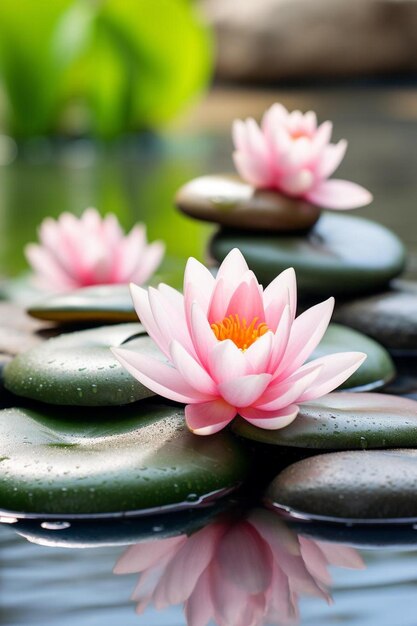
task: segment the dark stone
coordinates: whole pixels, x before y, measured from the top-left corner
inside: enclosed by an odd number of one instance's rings
[[[211,241],[210,250],[212,257],[220,263],[235,246],[240,249],[249,265],[264,286],[268,285],[281,271],[293,266],[297,275],[299,297],[316,299],[331,296],[345,297],[374,292],[385,288],[389,281],[403,271],[405,260],[405,249],[398,237],[384,227],[368,220],[350,215],[326,212],[320,218],[314,227],[306,235],[260,235],[228,230],[220,230]]]
[[[268,489],[266,495],[267,502],[281,510],[285,510],[293,514],[297,512],[304,517],[331,518],[353,520],[380,520],[410,518],[417,518],[417,449],[406,450],[397,449],[393,450],[345,451],[310,457],[288,467],[276,477]],[[417,447],[417,431],[414,435],[414,443]]]
[[[320,209],[306,201],[292,199],[273,190],[260,190],[253,187],[236,176],[230,175],[211,175],[195,179],[184,185],[178,192],[175,200],[177,207],[187,215],[199,220],[217,223],[223,226],[248,230],[265,230],[282,232],[306,230],[312,227],[320,216]]]

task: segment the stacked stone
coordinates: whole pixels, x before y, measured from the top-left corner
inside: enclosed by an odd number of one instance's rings
[[[238,487],[246,477],[249,462],[241,444],[231,433],[220,433],[213,437],[196,438],[185,426],[184,409],[156,395],[128,374],[112,354],[110,347],[126,345],[152,356],[156,349],[134,313],[127,286],[110,286],[79,290],[50,301],[46,297],[32,313],[49,321],[41,322],[26,316],[21,306],[4,302],[0,307],[9,317],[8,326],[0,340],[3,364],[0,413],[0,523],[12,524],[16,531],[32,538],[64,545],[96,545],[101,542],[122,542],[177,535],[203,526],[231,504],[223,497]],[[87,323],[88,327],[74,330],[74,326]],[[98,519],[105,523],[97,527]]]
[[[276,431],[261,430],[240,419],[234,423],[233,431],[253,443],[254,450],[270,460],[272,472],[279,467],[277,451],[293,451],[287,459],[308,458],[286,468],[271,484],[265,496],[268,505],[299,520],[364,522],[417,517],[416,495],[417,451],[400,448],[417,448],[416,380],[412,373],[417,342],[417,289],[413,283],[398,279],[406,265],[405,247],[395,234],[376,222],[339,212],[323,211],[306,201],[290,198],[274,190],[258,189],[234,175],[211,175],[192,180],[179,190],[176,199],[177,208],[192,218],[211,222],[219,226],[209,244],[208,255],[215,268],[234,247],[238,247],[262,284],[266,285],[288,267],[295,267],[301,308],[333,295],[338,303],[334,317],[339,324],[331,324],[320,347],[335,352],[348,349],[363,350],[369,358],[345,386],[351,391],[381,390],[396,376],[392,356],[404,375],[391,386],[410,398],[371,393],[334,393],[320,400],[304,404],[298,417],[289,427]],[[310,456],[325,451],[333,454]]]

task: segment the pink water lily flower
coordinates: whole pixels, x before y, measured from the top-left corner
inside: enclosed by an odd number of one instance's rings
[[[129,547],[117,563],[114,572],[118,574],[140,573],[140,577],[131,598],[137,603],[137,612],[142,614],[151,602],[157,610],[183,603],[187,626],[206,626],[211,620],[218,626],[262,626],[266,624],[289,624],[298,620],[298,598],[303,595],[312,595],[330,602],[329,587],[331,583],[328,566],[333,565],[361,570],[365,565],[356,550],[346,546],[316,541],[297,535],[280,521],[275,514],[256,508],[245,519],[217,521],[188,537],[184,535],[141,543]]]
[[[80,218],[65,212],[56,220],[49,217],[43,220],[39,229],[39,244],[27,244],[25,251],[26,256],[35,273],[36,281],[38,285],[49,290],[64,291],[93,285],[135,282],[142,285],[152,275],[159,265],[164,254],[164,244],[158,240],[148,245],[146,235],[146,227],[142,224],[137,224],[126,236],[115,215],[111,214],[101,217],[96,209],[90,208],[84,211]]]
[[[236,168],[242,178],[257,188],[275,189],[288,196],[305,199],[322,208],[339,209],[352,209],[369,204],[372,200],[370,192],[355,183],[343,180],[327,180],[339,166],[346,152],[347,143],[344,139],[335,144],[331,144],[332,122],[326,121],[318,127],[316,115],[312,110],[304,114],[299,111],[288,112],[282,104],[275,104],[264,113],[260,128],[252,117],[245,121],[235,120],[233,127],[233,138],[235,149],[233,156]]]
[[[289,269],[280,274],[264,291],[239,250],[234,248],[227,256],[220,267],[216,278],[199,262],[190,257],[185,272],[183,294],[164,284],[148,290],[132,285],[131,290],[134,304],[140,320],[160,350],[160,360],[129,348],[113,348],[116,358],[136,379],[156,393],[175,401],[186,404],[185,415],[188,426],[195,434],[208,435],[221,430],[238,414],[251,423],[264,429],[279,429],[291,423],[298,413],[298,403],[318,398],[339,386],[357,369],[366,357],[364,353],[352,352],[332,354],[304,364],[319,343],[329,323],[334,304],[333,298],[311,308],[296,318],[296,281],[293,269]]]

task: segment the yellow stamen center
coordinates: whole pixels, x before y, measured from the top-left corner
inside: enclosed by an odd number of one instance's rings
[[[224,318],[223,321],[211,324],[211,328],[219,342],[228,339],[233,341],[240,350],[244,351],[269,330],[267,324],[263,322],[258,324],[258,317],[255,317],[249,325],[245,318],[240,319],[239,315],[235,314]]]

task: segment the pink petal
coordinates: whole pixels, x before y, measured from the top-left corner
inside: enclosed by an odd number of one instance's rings
[[[316,580],[324,586],[328,587],[332,584],[332,579],[327,568],[328,564],[326,559],[318,544],[311,539],[300,536],[299,539],[300,547],[302,556],[308,570],[315,580]]]
[[[187,383],[194,389],[204,394],[213,395],[217,395],[217,388],[213,380],[208,373],[187,351],[178,341],[173,340],[170,346],[170,350],[172,361],[174,365],[186,383]]]
[[[218,384],[247,374],[248,365],[244,354],[231,340],[217,341],[214,348],[209,352],[208,356],[209,370],[212,377]]]
[[[306,137],[301,137],[292,141],[291,148],[285,157],[282,161],[285,171],[295,173],[298,171],[305,171],[311,174],[309,167],[312,158],[311,154],[312,146],[310,139]]]
[[[113,248],[124,238],[124,233],[118,221],[117,217],[113,214],[107,214],[102,221],[101,228],[102,226],[103,235],[108,245]],[[143,231],[143,238],[142,249],[145,243],[145,230],[144,226],[138,226],[140,225],[134,227],[134,229],[138,228],[138,229]]]
[[[145,353],[140,353],[132,349],[112,348],[112,351],[116,358],[129,373],[136,379],[155,393],[177,402],[186,403],[204,402],[211,399],[210,394],[204,394],[191,387],[183,378],[177,370],[170,365],[152,357]]]
[[[268,372],[267,368],[271,358],[271,353],[273,342],[273,333],[269,331],[254,342],[243,354],[248,366],[246,369],[248,374],[259,374],[264,372]]]
[[[249,375],[235,378],[219,383],[218,388],[220,394],[229,404],[235,407],[247,407],[255,403],[258,398],[262,395],[272,378],[271,374],[265,374]]]
[[[322,367],[317,378],[309,388],[299,398],[298,402],[304,402],[318,398],[328,393],[338,387],[344,382],[357,370],[367,357],[366,354],[358,352],[349,352],[345,353],[337,353],[325,356],[311,361],[308,365],[321,365]]]
[[[256,403],[257,408],[261,408],[262,410],[273,411],[279,410],[300,401],[299,398],[302,397],[305,391],[310,388],[319,377],[322,365],[314,361],[310,367],[302,368],[287,379],[270,384],[263,395],[260,397]]]
[[[257,530],[262,537],[269,545],[275,560],[276,565],[284,572],[288,579],[290,588],[297,592],[306,593],[310,593],[327,598],[307,569],[303,560],[297,538],[294,532],[279,523],[279,520],[269,517],[274,514],[265,511],[257,510],[255,515],[251,515],[250,521],[254,524]]]
[[[234,626],[239,624],[241,619],[246,615],[247,611],[248,595],[246,591],[240,588],[223,576],[218,563],[215,559],[210,567],[211,581],[211,595],[213,604],[215,611],[215,623],[221,626]]]
[[[157,606],[159,598],[163,599],[164,603],[175,604],[183,602],[189,598],[202,574],[209,565],[217,548],[219,540],[224,532],[223,524],[211,524],[189,537],[169,563],[154,594],[155,606]]]
[[[194,589],[185,604],[185,613],[187,626],[206,626],[214,614],[214,608],[211,600],[210,587],[210,575],[208,570],[205,570],[200,577]]]
[[[292,319],[289,305],[284,310],[278,326],[273,338],[270,360],[267,371],[274,375],[278,368],[287,348],[292,323]]]
[[[187,405],[185,409],[185,417],[188,428],[196,435],[209,435],[219,431],[228,425],[232,419],[236,416],[236,409],[228,404],[223,399],[219,399],[208,402]]]
[[[262,129],[265,135],[268,137],[273,134],[276,127],[280,127],[284,123],[285,123],[288,117],[288,112],[286,108],[280,103],[274,103],[264,114],[262,120]]]
[[[292,320],[293,320],[296,314],[297,300],[297,293],[296,276],[293,268],[290,268],[280,273],[265,289],[263,296],[265,311],[265,320],[270,329],[275,331],[278,325],[285,307],[289,304]]]
[[[258,283],[254,274],[249,283],[245,282],[240,283],[230,299],[227,310],[224,317],[229,317],[227,316],[238,314],[241,321],[245,319],[249,325],[255,317],[260,323],[265,321],[265,315],[263,305],[263,301]]]
[[[266,615],[267,624],[297,624],[299,620],[297,602],[292,593],[289,587],[288,577],[283,572],[275,561],[273,567],[273,581],[268,591],[267,600],[267,605],[268,609]]]
[[[148,291],[134,284],[130,284],[130,291],[135,309],[140,321],[147,332],[167,358],[170,359],[169,344],[171,339],[164,336],[154,318],[149,301]]]
[[[156,565],[147,569],[141,574],[132,594],[131,595],[131,599],[138,602],[136,609],[136,613],[143,613],[150,602],[154,600],[153,596],[165,571],[168,564],[174,557],[177,551],[171,551],[162,557]],[[170,605],[164,598],[158,597],[159,608],[165,608]]]
[[[195,352],[186,321],[183,307],[178,308],[178,303],[176,297],[173,297],[169,290],[161,291],[152,287],[148,287],[148,295],[150,308],[156,323],[164,340],[164,345],[170,344],[171,340],[176,339],[195,357]]]
[[[37,273],[44,287],[60,290],[72,289],[77,286],[76,282],[57,264],[54,258],[48,250],[36,244],[28,244],[25,248],[25,255],[32,267]]]
[[[231,290],[234,291],[237,286],[249,269],[244,256],[238,248],[233,248],[227,255],[221,264],[219,268],[216,280],[223,279],[227,285],[231,285]]]
[[[367,190],[361,186],[349,181],[333,179],[323,181],[319,183],[304,196],[314,204],[321,207],[337,210],[347,210],[365,206],[372,202],[373,198],[372,194]]]
[[[128,574],[141,572],[156,565],[161,558],[171,552],[173,553],[179,549],[187,539],[185,535],[172,537],[144,542],[133,545],[128,548],[118,560],[113,570],[114,574]]]
[[[282,409],[274,411],[267,411],[252,407],[241,409],[239,409],[239,415],[247,421],[257,427],[269,430],[276,430],[288,426],[297,416],[299,409],[298,405],[290,405]]]
[[[233,120],[232,129],[232,137],[235,149],[238,151],[247,152],[249,149],[249,144],[246,129],[246,123],[239,119]]]
[[[313,153],[318,156],[322,152],[325,147],[330,141],[333,129],[333,125],[330,121],[326,121],[318,127],[316,132],[312,140]]]
[[[347,546],[319,541],[318,540],[317,544],[324,555],[329,564],[334,566],[355,569],[365,569],[366,566],[359,552],[353,548]]]
[[[202,264],[192,257],[190,257],[187,262],[184,274],[184,299],[188,302],[190,307],[194,301],[198,302],[201,308],[207,316],[210,299],[215,285],[215,279],[209,270]],[[192,298],[190,298],[189,290],[192,290]]]
[[[336,144],[330,144],[324,148],[323,152],[319,158],[319,162],[315,170],[315,174],[320,178],[329,178],[339,166],[345,155],[347,147],[347,140],[341,140]]]
[[[280,180],[280,188],[287,194],[293,196],[301,196],[309,192],[314,182],[314,176],[310,170],[306,169],[302,169],[296,172],[286,175]]]
[[[210,324],[221,322],[224,319],[228,304],[230,295],[230,291],[227,287],[224,279],[217,277],[216,283],[211,295],[211,299],[209,305],[207,318]]]
[[[315,112],[313,111],[309,111],[305,113],[303,121],[304,129],[304,130],[307,134],[312,135],[316,132],[317,126],[317,117]]]
[[[159,266],[165,253],[165,244],[161,241],[154,241],[147,245],[140,259],[137,269],[133,272],[130,280],[142,284],[146,282],[154,273]]]
[[[218,344],[218,341],[207,319],[206,315],[203,311],[198,302],[194,302],[191,308],[190,333],[196,353],[202,365],[207,369],[209,369],[209,354],[215,349]]]
[[[295,320],[292,326],[288,343],[285,353],[280,366],[276,373],[282,376],[293,372],[301,366],[315,349],[321,340],[328,326],[334,307],[334,297],[329,299],[308,309],[297,318]]]
[[[243,589],[249,594],[255,594],[266,590],[272,579],[272,555],[267,543],[261,539],[255,528],[247,522],[241,521],[232,526],[222,539],[217,554],[219,568],[223,578],[230,580],[235,585]]]
[[[265,188],[270,186],[271,180],[271,176],[269,171],[265,169],[265,165],[256,160],[255,158],[239,151],[235,151],[233,154],[233,159],[236,169],[243,180],[244,180],[255,187],[260,188]]]

